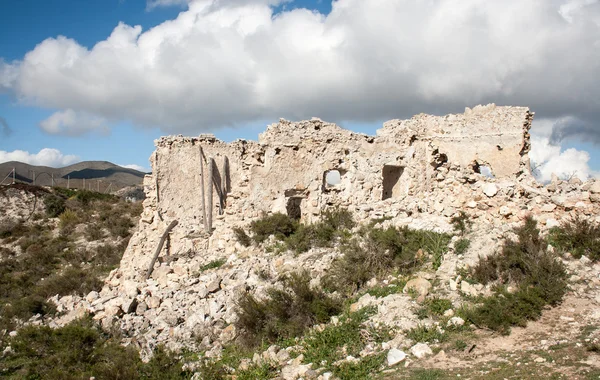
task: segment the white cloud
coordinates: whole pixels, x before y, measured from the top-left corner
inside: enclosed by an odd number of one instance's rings
[[[0,162],[17,161],[39,166],[60,167],[67,166],[80,161],[79,157],[74,155],[66,155],[60,152],[59,150],[50,148],[45,148],[36,153],[31,153],[21,150],[17,150],[10,152],[0,150]]]
[[[183,6],[188,4],[191,0],[148,0],[147,3],[147,8],[148,10],[152,10],[155,8],[160,7],[179,6]]]
[[[458,2],[454,0],[417,1],[411,0],[340,0],[333,2],[332,12],[327,16],[304,9],[295,9],[273,15],[274,0],[195,0],[177,17],[144,32],[141,27],[119,24],[108,38],[89,49],[66,37],[50,38],[40,43],[19,62],[0,65],[0,85],[11,90],[22,102],[55,109],[76,111],[98,116],[112,122],[128,119],[139,126],[160,127],[166,132],[196,133],[228,125],[239,125],[258,120],[301,119],[315,116],[334,121],[371,121],[397,117],[408,117],[419,112],[438,113],[455,112],[478,103],[529,105],[540,115],[551,119],[572,114],[581,119],[600,120],[600,87],[596,78],[600,78],[600,2],[584,0],[467,0]],[[159,0],[150,2],[163,4],[183,1]]]
[[[572,148],[562,150],[560,146],[551,144],[548,137],[537,137],[533,136],[531,140],[532,149],[529,155],[534,175],[541,182],[550,182],[553,173],[562,179],[569,178],[574,175],[584,181],[592,177],[599,177],[599,174],[590,169],[589,164],[590,157],[589,153]]]
[[[125,168],[133,169],[144,173],[146,173],[150,171],[146,168],[142,166],[135,164],[128,164],[126,165],[117,165]]]
[[[79,136],[94,131],[103,134],[108,134],[110,130],[108,129],[106,121],[103,118],[85,113],[77,112],[71,109],[56,112],[46,119],[40,122],[40,128],[47,133],[56,135],[75,136]]]

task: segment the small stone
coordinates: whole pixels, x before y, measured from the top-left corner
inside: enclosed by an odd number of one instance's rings
[[[219,291],[220,289],[221,279],[219,278],[217,278],[207,285],[207,290],[209,293],[213,293]]]
[[[501,208],[500,206],[499,213],[500,215],[506,217],[510,216],[512,213],[512,211],[506,206],[502,206]]]
[[[489,197],[493,197],[497,194],[498,190],[496,185],[492,183],[487,183],[489,184],[484,185],[482,189],[484,194]]]
[[[429,292],[432,286],[428,280],[421,278],[415,278],[407,282],[403,290],[403,293],[407,293],[411,289],[417,292],[419,296],[426,297]]]
[[[387,358],[387,362],[388,366],[392,366],[405,360],[406,356],[404,352],[399,350],[395,348],[393,348],[388,351]]]
[[[450,318],[450,319],[447,324],[448,327],[452,326],[455,327],[459,327],[464,325],[465,321],[460,317],[455,316],[455,317]]]
[[[412,355],[419,359],[429,356],[433,354],[433,352],[429,346],[427,344],[423,343],[417,343],[417,344],[412,347],[411,347],[410,351]]]

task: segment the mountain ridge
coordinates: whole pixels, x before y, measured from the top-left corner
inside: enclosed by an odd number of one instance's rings
[[[123,167],[107,161],[84,161],[63,167],[59,168],[37,165],[33,165],[17,161],[9,161],[0,164],[0,180],[5,179],[0,184],[7,184],[12,183],[11,172],[15,168],[15,178],[16,182],[20,182],[45,186],[50,186],[54,185],[58,186],[74,188],[86,188],[102,192],[111,191],[130,186],[141,185],[144,177],[146,173],[133,169]]]

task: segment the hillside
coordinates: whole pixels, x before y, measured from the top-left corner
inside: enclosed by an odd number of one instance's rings
[[[83,188],[85,179],[85,188],[103,192],[117,190],[129,186],[140,185],[145,174],[136,170],[122,167],[106,161],[85,161],[61,168],[53,168],[45,166],[37,166],[15,161],[0,163],[0,175],[2,179],[11,172],[14,167],[16,170],[15,180],[29,184],[34,184],[34,172],[35,174],[35,184],[41,186],[51,186],[54,177],[54,184],[62,187],[79,188]],[[10,177],[4,181],[4,184],[11,184]]]

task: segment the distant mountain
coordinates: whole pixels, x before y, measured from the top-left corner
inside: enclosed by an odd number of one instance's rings
[[[87,189],[104,192],[117,190],[128,186],[141,185],[145,174],[136,170],[122,167],[106,161],[85,161],[61,168],[54,168],[43,166],[35,166],[20,162],[12,161],[10,162],[0,163],[0,182],[15,168],[16,172],[15,178],[16,182],[21,182],[33,184],[35,179],[35,184],[43,186],[51,186],[53,179],[56,186],[75,188],[83,188],[85,181],[85,188]],[[8,184],[12,183],[12,174],[1,183]]]

